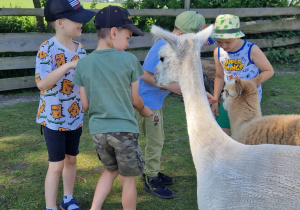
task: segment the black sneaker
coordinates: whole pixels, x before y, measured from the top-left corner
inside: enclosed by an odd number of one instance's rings
[[[174,183],[174,182],[173,178],[166,175],[160,172],[158,174],[158,178],[160,178],[163,184],[166,185],[170,185]],[[145,181],[145,176],[146,176],[144,172],[141,176],[141,178],[145,183],[146,179]]]
[[[158,177],[154,178],[150,177],[146,177],[146,181],[143,188],[144,188],[144,190],[157,196],[160,198],[173,198],[174,196],[173,192],[166,187]]]

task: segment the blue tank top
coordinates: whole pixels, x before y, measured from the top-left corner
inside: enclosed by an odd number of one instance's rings
[[[222,65],[224,73],[224,80],[226,84],[230,79],[230,76],[233,75],[234,77],[238,77],[242,79],[246,79],[249,80],[259,75],[260,72],[258,68],[255,64],[255,63],[251,61],[250,56],[251,49],[254,44],[255,43],[251,43],[244,39],[244,43],[242,47],[238,50],[234,52],[226,52],[223,48],[219,47],[218,48],[218,59]],[[261,100],[262,94],[262,89],[261,84],[258,88],[259,95],[259,99]]]

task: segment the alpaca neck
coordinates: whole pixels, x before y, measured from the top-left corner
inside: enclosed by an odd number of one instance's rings
[[[207,151],[215,153],[215,149],[216,150],[221,147],[215,146],[217,145],[224,144],[231,139],[224,133],[216,122],[211,110],[207,97],[203,82],[203,75],[201,63],[199,54],[193,56],[191,55],[188,62],[184,62],[185,66],[181,69],[179,82],[183,96],[184,100],[187,120],[188,130],[192,152],[199,153],[199,146],[203,148],[205,147]]]
[[[232,132],[235,128],[239,130],[241,125],[248,123],[255,119],[262,117],[259,99],[257,93],[253,93],[255,94],[249,94],[245,97],[238,100],[232,104],[232,108],[228,110],[230,122],[232,126]]]
[[[245,117],[249,119],[250,120],[257,119],[255,118],[260,118],[262,116],[260,104],[259,97],[257,92],[254,92],[254,93],[250,91],[247,97],[247,100],[245,101],[244,102],[246,108],[246,112]]]

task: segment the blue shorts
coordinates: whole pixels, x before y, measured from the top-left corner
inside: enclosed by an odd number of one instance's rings
[[[65,159],[65,154],[73,156],[77,156],[79,153],[79,148],[78,150],[80,139],[80,137],[82,132],[82,128],[76,129],[78,130],[68,131],[60,131],[52,130],[44,126],[43,125],[44,134],[48,152],[48,158],[49,162],[54,162],[61,161]]]

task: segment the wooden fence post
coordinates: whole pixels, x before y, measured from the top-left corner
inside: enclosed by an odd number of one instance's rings
[[[190,8],[190,0],[185,0],[185,4],[184,9],[189,10]]]

